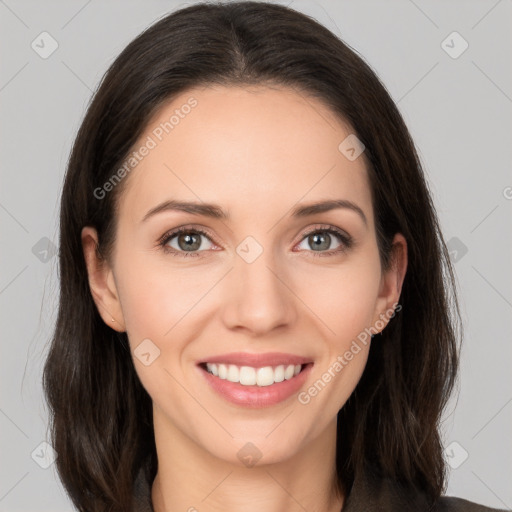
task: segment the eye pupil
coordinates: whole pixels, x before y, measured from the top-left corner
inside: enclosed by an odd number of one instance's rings
[[[192,234],[188,233],[186,234],[180,234],[178,237],[178,244],[181,249],[187,251],[191,251],[199,249],[201,243],[200,234]]]
[[[330,235],[326,233],[327,234],[320,234],[316,233],[309,236],[309,242],[314,250],[324,250],[329,248],[330,244]]]

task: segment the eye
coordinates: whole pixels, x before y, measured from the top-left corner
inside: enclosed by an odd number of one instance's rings
[[[297,247],[311,251],[314,256],[327,256],[337,254],[345,251],[351,247],[352,243],[351,237],[331,225],[330,227],[317,227],[307,232],[303,237],[302,241]]]
[[[206,250],[212,249],[213,244],[207,232],[197,228],[183,227],[166,233],[159,242],[165,252],[173,253],[173,255],[188,256],[200,256],[196,253]]]
[[[201,252],[214,249],[215,245],[212,241],[208,232],[200,228],[194,228],[187,226],[182,226],[166,233],[161,237],[158,243],[165,253],[170,253],[175,256],[192,257],[199,257]],[[314,256],[332,256],[346,251],[351,247],[353,242],[351,237],[339,229],[333,226],[326,227],[324,226],[319,227],[317,226],[304,234],[298,248],[310,252]]]

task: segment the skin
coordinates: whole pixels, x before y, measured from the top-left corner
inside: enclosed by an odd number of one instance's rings
[[[369,343],[305,406],[295,396],[270,407],[249,409],[227,402],[198,377],[197,362],[210,356],[232,352],[285,352],[309,357],[315,363],[303,390],[313,385],[364,329],[372,326],[398,302],[407,265],[406,241],[400,233],[394,237],[392,269],[384,273],[379,258],[370,190],[364,155],[350,162],[337,147],[353,131],[318,100],[286,88],[218,86],[192,89],[163,106],[149,123],[136,148],[192,96],[199,104],[131,171],[120,199],[119,219],[114,254],[109,263],[98,259],[94,249],[98,238],[93,227],[84,227],[82,237],[91,290],[101,316],[111,328],[127,332],[132,351],[147,337],[160,349],[160,356],[147,366],[134,356],[135,368],[152,401],[159,470],[151,490],[155,511],[193,510],[206,511],[340,511],[345,499],[334,491],[335,471],[336,415],[356,386],[366,365]],[[212,237],[203,237],[198,258],[165,253],[156,241],[169,230],[184,225],[207,228]],[[321,257],[303,234],[315,228],[338,227],[353,238],[353,245],[342,252]],[[167,199],[216,203],[230,213],[229,221],[177,211],[164,211],[141,222],[148,211]],[[367,225],[355,211],[343,208],[294,219],[289,212],[295,206],[328,199],[345,199],[357,204],[366,215]],[[251,264],[237,254],[236,247],[249,235],[261,245],[263,253]],[[250,441],[263,455],[254,467],[245,467],[236,453]],[[326,252],[344,246],[333,234]],[[167,244],[180,251],[177,237]]]

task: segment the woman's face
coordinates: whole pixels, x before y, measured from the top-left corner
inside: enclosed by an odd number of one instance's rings
[[[126,188],[120,197],[115,250],[110,265],[95,271],[91,241],[96,235],[93,229],[84,228],[83,239],[95,301],[106,323],[128,334],[135,368],[154,405],[155,422],[221,460],[242,464],[246,452],[270,464],[299,453],[335,423],[337,413],[354,389],[364,369],[370,344],[369,332],[381,332],[398,301],[405,268],[405,250],[398,265],[385,274],[380,265],[368,176],[363,155],[349,130],[320,101],[286,88],[260,88],[216,87],[189,90],[160,109],[134,147],[141,161],[124,177]],[[327,201],[344,201],[337,206],[304,209]],[[195,208],[172,208],[172,203],[195,203]],[[218,363],[209,368],[222,376],[209,374],[202,363]],[[406,249],[401,234],[394,241]],[[186,233],[167,234],[184,226]],[[303,371],[290,379],[296,365]],[[244,384],[232,382],[242,375]]]

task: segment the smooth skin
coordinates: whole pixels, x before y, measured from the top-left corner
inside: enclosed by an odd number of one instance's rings
[[[158,470],[151,492],[155,512],[183,510],[266,512],[332,512],[341,510],[345,497],[335,493],[336,415],[356,387],[366,364],[370,342],[307,404],[301,404],[295,395],[276,405],[260,408],[240,407],[225,400],[208,386],[196,362],[227,352],[285,352],[308,357],[315,363],[303,390],[310,388],[365,329],[371,327],[398,303],[407,264],[407,245],[401,233],[393,238],[393,267],[384,273],[379,260],[372,203],[364,154],[350,162],[337,147],[353,131],[318,100],[289,88],[262,86],[193,88],[166,103],[151,120],[134,149],[140,148],[155,129],[193,96],[198,104],[132,169],[120,200],[115,249],[110,262],[99,260],[96,253],[97,233],[91,226],[83,228],[82,240],[92,294],[104,322],[115,330],[127,332],[132,352],[147,338],[160,350],[160,355],[147,367],[134,355],[133,360],[139,378],[152,399]],[[230,215],[223,219],[167,209],[142,220],[151,209],[168,200],[214,203]],[[303,217],[292,217],[292,208],[331,199],[344,199],[357,205],[364,213],[367,222],[353,209],[339,208]],[[201,235],[192,252],[178,235],[159,246],[159,238],[178,226],[206,229],[209,235]],[[264,251],[250,264],[235,249],[250,235]],[[263,454],[256,466],[246,467],[236,454],[249,442]],[[351,246],[321,229],[337,228],[354,239]],[[318,249],[305,234],[315,227],[325,243]]]

